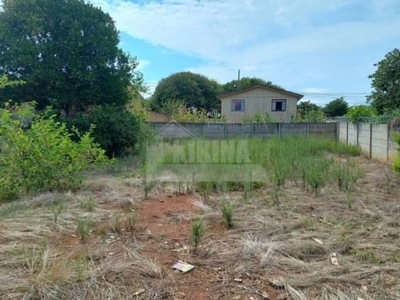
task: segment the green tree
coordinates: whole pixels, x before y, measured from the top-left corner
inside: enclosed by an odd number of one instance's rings
[[[136,113],[132,113],[127,110],[115,105],[103,105],[93,107],[83,114],[80,113],[74,117],[66,118],[61,120],[68,123],[69,128],[73,127],[77,128],[80,132],[88,132],[94,123],[94,127],[91,131],[91,135],[104,151],[108,157],[119,157],[130,154],[138,154],[143,148],[149,132],[142,120],[143,115]]]
[[[348,103],[345,101],[343,97],[339,97],[341,98],[338,98],[329,102],[323,109],[324,112],[327,116],[331,117],[342,116],[346,114],[347,112],[348,107]]]
[[[99,105],[104,103],[124,105],[128,101],[129,95],[127,88],[131,85],[138,89],[142,87],[143,80],[141,74],[134,70],[138,64],[137,59],[131,57],[118,48],[119,38],[114,22],[110,16],[92,5],[81,0],[2,0],[2,10],[0,14],[0,75],[7,75],[10,80],[23,80],[26,84],[17,88],[10,86],[0,92],[0,103],[10,99],[21,102],[25,102],[34,99],[37,103],[37,109],[41,110],[50,105],[57,111],[62,111],[67,115],[83,110],[92,105]]]
[[[269,81],[266,81],[260,78],[253,77],[253,78],[248,77],[244,77],[240,79],[239,83],[238,80],[233,80],[222,85],[222,93],[228,93],[233,92],[239,89],[244,89],[249,88],[253,86],[260,85],[268,86],[277,88],[281,88],[280,86],[276,85]]]
[[[325,116],[321,108],[315,104],[310,102],[311,101],[301,101],[297,106],[297,112],[295,116],[292,116],[292,122],[325,122]]]
[[[368,103],[372,105],[379,114],[390,112],[392,110],[400,107],[400,49],[395,49],[384,56],[386,57],[376,64],[377,69],[374,74],[370,75],[369,78],[372,79],[371,85],[373,89],[372,93],[367,98]]]
[[[171,109],[171,103],[178,103],[182,104],[187,108],[194,107],[198,109],[202,109],[209,111],[219,109],[220,105],[220,102],[217,97],[219,90],[219,86],[217,82],[202,75],[189,72],[180,72],[171,75],[161,80],[155,90],[151,100],[151,108],[156,111],[170,113],[170,111],[164,111]]]
[[[376,111],[375,110],[372,106],[366,105],[356,105],[348,108],[346,115],[353,123],[355,123],[359,122],[361,118],[365,118],[372,117],[376,115]]]

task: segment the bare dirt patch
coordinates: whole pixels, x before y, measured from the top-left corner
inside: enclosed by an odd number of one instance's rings
[[[84,189],[76,194],[49,194],[0,205],[0,299],[273,299],[400,299],[400,222],[399,181],[386,165],[361,158],[353,158],[350,163],[364,166],[365,173],[350,194],[330,186],[324,187],[317,196],[292,182],[286,182],[280,196],[280,205],[274,205],[269,186],[253,192],[252,196],[244,200],[241,192],[214,194],[205,202],[197,193],[180,195],[173,192],[175,187],[159,188],[152,192],[149,199],[144,199],[139,180],[102,176],[89,179]],[[205,233],[195,253],[191,236],[191,223],[194,216],[204,221]],[[234,228],[227,228],[221,216],[220,207],[221,201],[228,201],[234,209]],[[89,220],[90,234],[84,242],[77,230],[78,221]],[[179,260],[195,265],[195,269],[185,274],[171,268]],[[338,265],[331,264],[330,257],[333,252],[337,255]],[[56,219],[57,206],[60,202],[64,205]]]

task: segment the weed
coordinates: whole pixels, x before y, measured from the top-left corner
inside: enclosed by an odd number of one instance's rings
[[[202,220],[198,219],[194,219],[192,220],[191,229],[191,234],[193,242],[194,250],[194,252],[196,252],[199,244],[204,235],[205,231],[205,229]]]
[[[251,181],[246,181],[245,183],[244,181],[243,192],[243,200],[247,200],[252,196],[253,188],[253,182]]]
[[[122,226],[121,215],[119,214],[115,214],[117,215],[114,215],[111,221],[111,227],[114,232],[120,234],[122,231]]]
[[[201,195],[202,199],[206,202],[208,201],[213,190],[214,184],[213,182],[207,181],[198,181],[200,182],[196,182],[195,187],[196,187],[196,191]]]
[[[89,211],[94,211],[96,205],[95,201],[92,196],[88,196],[90,197],[86,198],[80,202],[80,208]]]
[[[230,228],[234,226],[233,218],[234,212],[233,206],[229,203],[228,202],[224,202],[221,207],[221,211],[223,219],[225,222],[228,228]]]
[[[384,263],[384,261],[376,256],[374,252],[373,251],[369,251],[363,250],[358,251],[354,249],[353,248],[350,252],[350,254],[356,258],[357,260],[366,262],[380,264]]]
[[[148,199],[148,195],[150,191],[154,189],[156,185],[156,182],[154,181],[150,181],[144,180],[143,183],[144,195],[145,193],[144,198],[147,199]]]
[[[56,226],[57,224],[59,215],[61,214],[64,209],[64,205],[61,203],[57,203],[59,204],[54,204],[50,206],[50,209],[53,214],[53,221]]]
[[[137,219],[135,214],[131,213],[132,214],[127,215],[125,219],[126,223],[125,229],[128,231],[133,231],[136,224]]]
[[[76,231],[79,238],[82,243],[86,242],[86,241],[89,237],[91,233],[94,223],[92,219],[85,217],[86,218],[80,218],[79,220],[78,218]]]

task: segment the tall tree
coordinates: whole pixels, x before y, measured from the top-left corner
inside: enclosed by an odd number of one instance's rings
[[[252,77],[253,78],[247,77],[243,77],[239,80],[241,81],[235,80],[233,80],[222,85],[222,93],[228,93],[236,91],[236,90],[249,88],[253,86],[260,85],[270,86],[272,87],[281,88],[280,86],[276,85],[269,81],[266,81],[260,78]]]
[[[110,16],[92,5],[81,0],[2,0],[3,9],[0,13],[0,75],[6,75],[12,80],[21,79],[26,83],[16,89],[9,87],[0,93],[0,102],[10,98],[16,101],[25,101],[33,99],[38,103],[37,108],[42,109],[49,105],[58,111],[63,110],[67,115],[72,112],[83,110],[88,106],[104,104],[125,104],[129,98],[127,88],[130,84],[140,89],[142,82],[142,75],[134,70],[138,64],[136,59],[131,57],[118,48],[119,38],[114,22]]]
[[[372,93],[367,98],[367,100],[376,110],[379,114],[385,113],[400,107],[400,49],[394,49],[394,50],[386,54],[384,59],[376,64],[377,69],[374,74],[370,75],[369,78],[372,79],[371,85],[373,89]]]
[[[188,108],[193,107],[208,111],[219,108],[220,102],[217,97],[219,90],[219,86],[217,82],[202,75],[189,72],[180,72],[171,75],[168,77],[161,80],[157,86],[151,100],[152,102],[152,109],[156,111],[163,111],[168,110],[171,103],[175,102],[182,104]]]
[[[345,98],[341,97],[327,103],[323,110],[326,115],[332,117],[340,116],[344,116],[347,112],[348,108],[348,103],[343,99]]]

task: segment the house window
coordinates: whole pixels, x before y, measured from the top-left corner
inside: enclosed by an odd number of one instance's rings
[[[272,106],[271,110],[274,111],[286,111],[286,99],[272,99]]]
[[[231,110],[234,111],[245,111],[245,100],[243,99],[232,99],[231,106]]]

